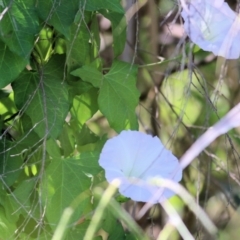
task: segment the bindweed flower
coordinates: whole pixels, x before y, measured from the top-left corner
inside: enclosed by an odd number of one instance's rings
[[[157,185],[157,178],[170,179],[177,182],[181,180],[182,176],[182,169],[177,159],[170,151],[165,148],[158,137],[154,137],[140,132],[127,130],[129,131],[123,131],[117,136],[107,141],[102,150],[99,161],[100,166],[105,169],[105,175],[108,182],[111,183],[115,178],[120,180],[119,192],[123,195],[136,201],[156,203],[161,201],[174,195],[174,192],[162,188]]]
[[[183,8],[181,15],[184,20],[184,28],[186,33],[192,41],[205,51],[211,51],[216,55],[224,57],[227,59],[235,59],[239,58],[240,54],[240,16],[229,7],[227,3],[222,0],[190,0],[187,5],[189,9]]]

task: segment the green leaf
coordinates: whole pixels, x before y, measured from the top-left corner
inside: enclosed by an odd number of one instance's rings
[[[21,167],[23,163],[23,160],[21,156],[21,152],[25,149],[19,144],[12,142],[6,141],[4,137],[0,143],[0,160],[1,158],[0,165],[0,171],[1,179],[3,186],[4,187],[8,186],[9,187],[13,185],[14,183],[18,178],[21,172],[23,171]]]
[[[69,87],[70,96],[73,98],[76,96],[74,95],[80,95],[87,92],[92,89],[92,84],[91,84],[87,82],[81,81],[83,80],[79,80],[77,81],[68,81]]]
[[[120,55],[123,51],[126,43],[126,28],[127,26],[125,16],[124,14],[113,12],[105,10],[100,11],[100,12],[103,16],[107,18],[111,21],[113,32],[112,31],[113,37],[113,46],[114,56],[116,57]]]
[[[61,2],[53,0],[39,0],[37,6],[38,12],[40,16],[48,25],[52,25],[55,29],[61,33],[68,39],[70,38],[70,28],[78,11],[79,7],[79,1],[77,0],[61,0]]]
[[[93,114],[95,114],[98,109],[97,99],[98,97],[98,91],[96,88],[92,88],[91,90],[79,96],[76,96],[73,101],[73,106],[71,110],[71,113],[74,118],[77,119],[78,124],[81,129],[83,125],[83,124],[93,116]]]
[[[135,108],[137,107],[140,94],[136,87],[136,83],[137,67],[124,62],[118,61],[114,61],[110,71],[105,75],[103,77],[102,81],[99,80],[100,75],[98,71],[92,67],[88,66],[75,70],[72,74],[79,77],[95,86],[100,86],[100,90],[98,100],[100,110],[105,116],[108,119],[110,126],[119,132],[125,129],[138,129],[138,125],[137,118],[135,112]]]
[[[105,214],[102,226],[101,226],[109,235],[108,240],[123,239],[125,239],[125,233],[123,228],[121,224],[113,215],[109,209],[106,209],[105,212]]]
[[[91,62],[91,49],[92,43],[90,43],[91,36],[89,32],[89,30],[86,25],[82,23],[79,28],[76,23],[75,24],[71,26],[70,39],[66,42],[67,52],[67,63],[69,71],[75,70],[75,69],[80,67]]]
[[[80,134],[77,134],[77,144],[78,146],[82,146],[90,143],[94,143],[98,141],[99,139],[99,137],[92,132],[88,127],[86,124],[84,124],[81,130]]]
[[[66,40],[64,38],[58,37],[55,42],[54,53],[57,54],[62,54],[66,53]]]
[[[75,227],[69,230],[68,234],[65,239],[69,240],[84,239],[85,233],[90,223],[90,220],[83,220],[85,221],[80,224],[79,224]],[[92,239],[94,240],[102,240],[102,237],[101,236],[97,236]]]
[[[130,200],[130,198],[124,196],[120,194],[121,195],[116,196],[116,198],[115,198],[117,202],[122,203],[126,202]]]
[[[59,146],[56,141],[57,140],[55,140],[51,138],[50,137],[47,141],[46,146],[48,154],[54,159],[57,158],[61,158],[61,152]]]
[[[120,0],[90,0],[86,1],[82,0],[82,4],[85,8],[84,9],[88,11],[97,11],[110,20],[112,25],[113,33],[112,31],[114,43],[113,46],[114,56],[116,57],[121,54],[124,48],[126,41],[126,27],[127,27],[124,10],[119,1]],[[92,31],[94,32],[94,34],[91,38],[91,41],[94,35],[95,37],[96,43],[99,47],[98,38],[100,37],[96,35],[96,31]],[[87,28],[88,32],[90,31]]]
[[[31,235],[34,235],[30,233],[26,233],[22,232],[18,235],[18,239],[25,240],[41,240],[52,239],[52,234],[49,230],[47,231],[44,229],[45,230],[44,233],[40,234],[39,233],[35,234],[36,235],[32,237]],[[32,231],[36,230],[34,231],[38,231],[39,230],[35,228],[34,230]]]
[[[0,33],[1,39],[5,42],[12,52],[13,52],[25,59],[24,62],[28,59],[33,48],[35,36],[38,33],[39,29],[38,17],[35,11],[35,1],[31,0],[27,0],[21,1],[23,0],[8,1],[4,0],[0,6],[0,13],[7,9],[10,5],[10,7],[5,14],[3,18],[0,22]]]
[[[91,65],[85,65],[81,68],[76,69],[76,70],[70,73],[75,76],[81,77],[82,80],[86,81],[91,83],[94,87],[99,88],[102,82],[103,78],[103,74],[100,72],[95,68],[94,69],[94,64],[89,64]]]
[[[81,167],[81,171],[85,171],[83,172],[87,174],[93,174],[91,175],[95,176],[103,169],[99,166],[98,159],[99,161],[99,156],[100,152],[96,152],[98,151],[94,152],[85,152],[80,154],[82,155],[77,156],[74,158],[72,159],[75,159],[79,161],[79,163],[78,163]]]
[[[99,173],[101,169],[98,164],[99,153],[89,153],[84,153],[79,156],[73,158],[63,159],[55,159],[51,162],[47,168],[43,177],[43,181],[41,186],[43,190],[42,195],[42,200],[45,205],[46,203],[46,214],[48,219],[50,223],[54,229],[62,214],[64,209],[67,207],[81,195],[81,202],[76,209],[72,217],[71,222],[72,223],[80,218],[82,214],[88,213],[92,211],[91,194],[92,177]]]
[[[38,36],[38,38],[36,44],[35,43],[33,54],[36,60],[41,60],[37,62],[39,62],[44,65],[45,64],[47,63],[51,56],[53,52],[53,43],[54,43],[56,47],[56,43],[57,45],[54,35],[54,31],[52,27],[47,26],[42,28]]]
[[[4,210],[0,205],[0,238],[3,239],[14,239],[14,233],[17,228],[15,224],[6,218],[5,213],[4,215]]]
[[[15,211],[16,211],[15,204],[14,206],[10,200],[10,196],[11,197],[9,193],[3,188],[1,188],[0,191],[0,209],[2,204],[4,209],[5,215],[6,218],[13,223],[16,223],[18,219],[18,217]]]
[[[1,78],[0,83],[0,88],[2,88],[4,87],[13,81],[22,71],[25,67],[27,65],[28,61],[10,51],[8,47],[1,41],[0,42],[0,74]]]
[[[28,115],[24,114],[22,114],[20,123],[21,123],[22,132],[23,132],[22,136],[21,137],[17,139],[21,144],[21,145],[25,146],[26,149],[36,149],[41,143],[39,137],[35,131],[33,131],[33,125],[31,119]]]
[[[101,63],[101,59],[99,57],[100,43],[101,39],[100,39],[99,22],[98,16],[96,13],[92,18],[90,29],[92,37],[91,40],[92,45],[91,52],[92,54],[91,59],[95,59],[98,61],[94,61],[100,63]]]
[[[65,57],[62,55],[56,55],[51,58],[48,64],[44,65],[43,69],[38,72],[33,72],[25,70],[14,82],[12,85],[14,90],[15,98],[15,102],[18,108],[21,109],[24,107],[26,114],[31,118],[32,122],[35,126],[34,131],[38,134],[40,138],[45,137],[49,135],[54,138],[58,136],[63,126],[64,121],[66,116],[69,109],[68,94],[66,82],[62,82],[63,76],[62,70],[64,65]]]
[[[73,153],[75,149],[74,134],[73,130],[69,125],[68,123],[65,123],[63,127],[63,129],[59,137],[60,145],[61,143],[61,149],[62,147],[64,157],[68,157],[69,156]]]
[[[70,240],[83,239],[86,231],[90,223],[90,221],[88,220],[83,221],[81,224],[79,224],[75,227],[71,229],[70,230],[67,235],[66,238],[66,239]]]
[[[17,109],[14,102],[13,97],[14,99],[13,95],[13,92],[11,92],[7,97],[5,93],[4,95],[3,89],[1,94],[2,98],[1,96],[0,107],[0,114],[4,120],[10,117],[17,112]],[[4,97],[5,94],[6,97]],[[8,122],[9,124],[9,121]]]
[[[37,183],[37,179],[35,178],[31,178],[20,182],[20,183],[17,187],[8,197],[8,201],[10,201],[12,206],[14,210],[11,214],[15,217],[19,217],[20,213],[24,216],[28,216],[29,217],[28,213],[31,211],[31,216],[33,216],[39,211],[35,210],[39,207],[33,205],[33,203],[37,203],[34,201],[30,201],[35,198],[34,193],[37,194],[35,190],[36,185]]]

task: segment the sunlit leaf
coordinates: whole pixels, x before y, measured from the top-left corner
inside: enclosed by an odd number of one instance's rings
[[[8,0],[4,0],[0,6],[0,12],[2,12],[7,9],[7,10],[3,18],[0,22],[0,37],[6,44],[10,49],[13,52],[25,59],[27,61],[33,48],[35,36],[39,30],[39,23],[36,11],[35,10],[35,1],[31,0],[18,0],[12,1]],[[20,68],[20,66],[17,67]]]
[[[110,70],[107,74],[103,76],[95,69],[89,66],[85,66],[72,72],[73,75],[81,77],[85,81],[92,83],[95,87],[100,87],[98,102],[100,110],[107,118],[111,127],[120,133],[120,131],[128,128],[133,129],[138,129],[138,125],[137,118],[135,113],[135,109],[138,103],[139,93],[136,87],[136,81],[137,67],[133,65],[115,60]],[[92,71],[92,74],[89,73]]]
[[[2,117],[2,119],[6,119],[10,117],[17,112],[17,109],[14,102],[13,96],[13,92],[9,93],[8,93],[3,90],[2,90],[1,94],[0,109],[0,114]]]
[[[98,109],[97,99],[98,97],[98,91],[96,88],[92,88],[91,90],[87,92],[75,97],[73,101],[73,106],[71,110],[72,115],[77,121],[80,128],[84,125],[83,124],[95,114]]]

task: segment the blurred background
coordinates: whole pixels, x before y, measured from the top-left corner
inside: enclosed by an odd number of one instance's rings
[[[203,51],[191,43],[184,33],[182,20],[180,14],[181,10],[179,1],[153,0],[123,0],[122,3],[125,7],[128,24],[127,35],[127,43],[120,59],[139,66],[139,70],[137,86],[141,93],[140,103],[136,111],[139,120],[140,130],[155,136],[159,136],[163,143],[179,158],[206,130],[220,119],[234,106],[240,101],[239,74],[239,60],[226,61],[220,57],[216,57],[211,53]],[[240,217],[239,213],[240,195],[239,151],[240,147],[240,140],[239,129],[235,129],[220,137],[201,153],[184,172],[183,179],[181,183],[194,197],[197,203],[204,208],[211,219],[220,230],[219,239],[240,239]],[[156,239],[160,231],[168,229],[168,233],[164,239],[182,239],[174,228],[166,224],[168,218],[160,206],[155,206],[140,219],[136,220],[152,239]],[[184,222],[196,239],[211,239],[202,226],[198,219],[178,197],[172,197],[171,202],[178,211]],[[111,22],[99,14],[99,25],[101,32],[101,45],[100,54],[104,61],[104,67],[108,68],[112,62],[113,56],[112,47]],[[92,119],[88,121],[88,125],[93,132],[100,135],[106,134],[110,137],[116,134],[109,126],[106,119],[98,112]],[[124,206],[134,218],[142,206],[128,201]],[[235,12],[237,8],[237,1],[226,1]]]

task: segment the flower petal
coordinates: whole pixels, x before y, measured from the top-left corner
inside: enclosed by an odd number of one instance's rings
[[[130,198],[135,201],[147,202],[156,203],[160,202],[175,195],[175,193],[167,189],[162,189],[156,186],[150,184],[142,180],[138,180],[138,182],[133,183],[126,178],[122,178],[120,179],[121,183],[119,190],[120,193],[125,196]]]
[[[224,57],[228,59],[235,59],[239,58],[240,54],[240,47],[239,43],[240,39],[240,19],[234,11],[222,0],[216,0],[212,1],[204,0],[192,0],[188,5],[188,12],[183,9],[181,13],[184,20],[184,27],[185,31],[192,41],[205,51],[211,51],[216,55]]]
[[[164,147],[159,138],[155,137],[136,131],[122,131],[119,135],[107,141],[103,148],[100,156],[99,163],[105,170],[105,175],[108,182],[112,182],[116,178],[120,180],[121,182],[119,189],[121,194],[132,199],[132,200],[145,202],[150,201],[154,203],[161,201],[162,199],[171,197],[174,193],[166,189],[162,189],[151,182],[151,179],[158,177],[171,179],[175,181],[180,181],[182,176],[182,171],[176,157],[172,155],[172,153]],[[178,173],[175,169],[179,169]]]

